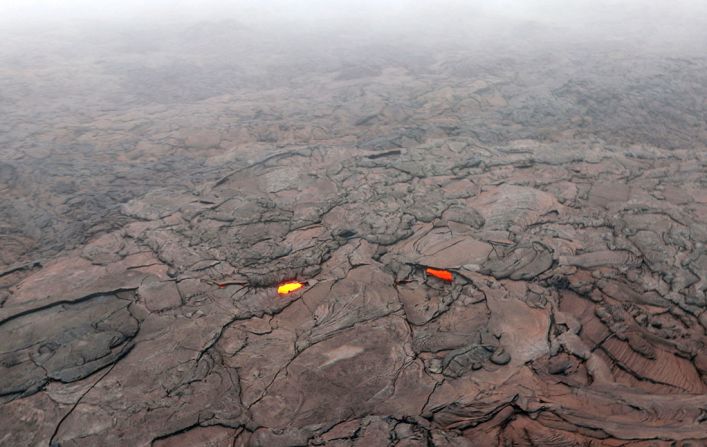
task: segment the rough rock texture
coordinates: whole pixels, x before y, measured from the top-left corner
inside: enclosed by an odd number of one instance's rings
[[[356,70],[327,64],[317,73],[326,87],[302,102],[314,88],[304,82],[263,90],[208,83],[200,90],[175,90],[178,112],[155,102],[123,105],[50,130],[52,118],[39,114],[45,130],[18,124],[3,139],[28,154],[40,147],[71,151],[91,171],[59,166],[61,157],[51,153],[43,164],[19,157],[0,166],[3,192],[0,267],[0,445],[103,446],[540,446],[689,446],[707,440],[707,159],[704,112],[683,98],[705,97],[707,62],[659,59],[653,71],[678,73],[694,82],[676,91],[670,79],[627,69],[634,82],[652,85],[645,93],[649,105],[672,95],[673,112],[694,117],[692,127],[680,130],[677,118],[652,128],[651,116],[631,116],[641,102],[600,76],[548,81],[535,70],[510,83],[501,67],[467,67],[452,56],[438,56],[437,60]],[[147,71],[123,74],[144,100],[157,94]],[[90,215],[92,196],[117,193],[110,203],[99,199],[101,215],[84,221],[71,201],[83,201]],[[533,81],[563,106],[562,114],[518,86]],[[306,287],[284,298],[274,291],[280,280],[306,280]],[[426,266],[454,272],[451,284],[425,274]],[[189,67],[172,67],[190,77],[208,76]],[[601,69],[619,71],[631,65],[623,59]],[[127,187],[134,179],[156,179],[154,185]],[[628,115],[643,127],[618,128]],[[181,125],[197,113],[199,130]],[[124,147],[110,164],[110,147]],[[58,176],[39,181],[44,168]],[[108,179],[91,170],[100,165]]]

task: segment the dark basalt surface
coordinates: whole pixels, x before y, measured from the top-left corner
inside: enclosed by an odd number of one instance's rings
[[[290,58],[257,62],[253,56],[232,66],[188,61],[201,47],[197,28],[186,40],[184,64],[141,67],[131,52],[104,41],[88,59],[76,61],[92,91],[81,90],[78,81],[60,77],[41,85],[25,78],[42,70],[65,75],[73,70],[59,63],[70,54],[38,59],[0,75],[3,112],[0,179],[0,445],[103,446],[540,446],[691,446],[707,440],[707,150],[707,59],[565,48],[552,55],[509,50],[505,54],[449,52],[351,52],[349,65],[326,59],[307,71]],[[304,288],[283,298],[275,293],[278,282],[294,278],[307,282]],[[451,284],[425,274],[426,266],[453,271]],[[64,95],[40,99],[45,92],[63,84]],[[70,94],[81,91],[81,107]]]

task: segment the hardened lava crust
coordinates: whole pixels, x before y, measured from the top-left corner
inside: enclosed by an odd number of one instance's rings
[[[105,59],[112,81],[87,96],[81,110],[61,109],[72,93],[72,81],[61,77],[66,95],[38,107],[39,96],[5,93],[0,208],[0,446],[102,446],[589,446],[640,447],[697,446],[707,438],[707,177],[705,108],[707,61],[644,56],[592,57],[567,51],[555,59],[516,53],[470,58],[455,53],[421,57],[415,53],[365,54],[354,67],[325,61],[313,72],[302,73],[296,64],[239,71],[209,62],[137,69],[128,49],[121,60]],[[19,85],[37,66],[24,66],[3,75],[5,84]],[[86,85],[110,76],[103,68],[85,67]],[[99,106],[125,89],[137,93],[110,109]],[[276,288],[284,281],[301,281],[302,288],[279,295]],[[155,81],[171,74],[170,85]],[[18,112],[37,109],[32,118]]]

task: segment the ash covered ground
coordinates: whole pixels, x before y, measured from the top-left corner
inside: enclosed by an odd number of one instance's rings
[[[87,20],[39,28],[8,27],[0,51],[0,446],[545,446],[696,446],[707,440],[707,56],[702,14],[667,16],[660,9],[642,23],[605,11],[579,27],[519,18],[503,21],[488,15],[428,28],[412,21],[366,31],[364,22],[326,21],[269,28],[233,18],[119,25]],[[286,296],[277,295],[277,284],[295,278],[306,286]],[[452,272],[451,283],[428,274],[427,267]]]

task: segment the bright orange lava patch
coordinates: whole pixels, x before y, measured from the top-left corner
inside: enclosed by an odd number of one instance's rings
[[[304,283],[296,281],[291,281],[279,285],[277,290],[279,295],[285,295],[295,291],[303,287]]]
[[[426,272],[427,274],[449,282],[453,281],[453,276],[452,272],[446,270],[442,270],[431,268],[426,268]]]

